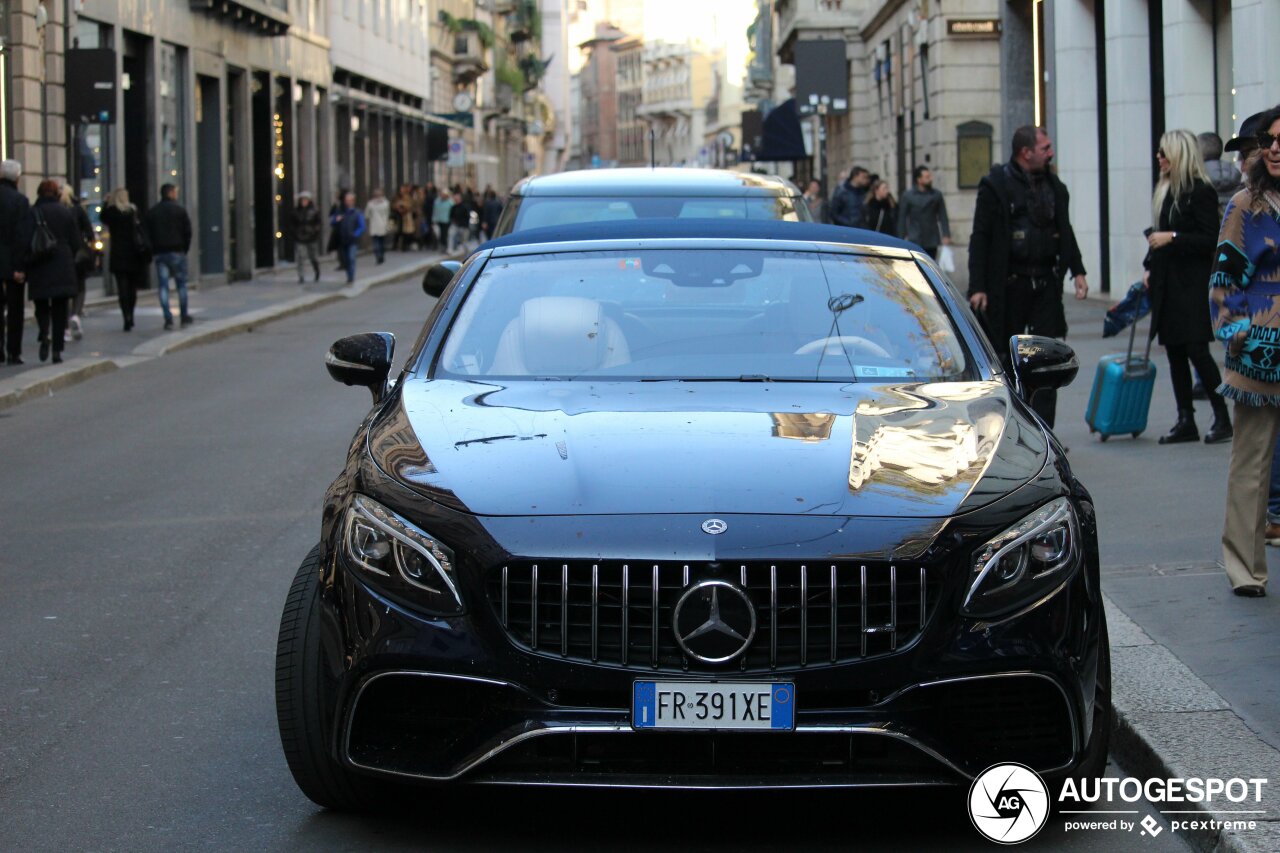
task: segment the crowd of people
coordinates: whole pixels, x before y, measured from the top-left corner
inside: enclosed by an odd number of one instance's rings
[[[825,198],[820,181],[810,180],[803,195],[813,221],[865,229],[892,236],[901,237],[922,247],[936,260],[939,256],[940,247],[951,245],[950,228],[945,199],[933,185],[932,171],[926,166],[918,166],[913,170],[911,187],[899,202],[892,194],[888,181],[860,166],[855,166],[829,200]]]
[[[345,189],[339,191],[328,213],[330,229],[327,250],[338,255],[340,269],[346,273],[348,283],[354,280],[356,259],[362,239],[367,232],[376,264],[383,264],[387,251],[426,250],[454,254],[464,251],[493,236],[504,205],[491,185],[480,195],[472,188],[459,185],[438,188],[430,181],[425,186],[401,184],[393,198],[388,198],[381,187],[375,188],[362,208],[354,193]],[[292,217],[293,236],[298,260],[298,281],[302,284],[309,264],[315,280],[319,279],[320,217],[309,192],[298,194]]]
[[[40,361],[61,362],[65,342],[82,338],[86,278],[97,267],[99,244],[88,215],[70,188],[52,179],[40,182],[33,203],[18,189],[22,166],[16,159],[0,162],[0,236],[0,278],[0,352],[4,364],[23,365],[22,348],[26,301],[34,302]],[[404,184],[390,200],[379,187],[360,208],[353,192],[339,191],[325,220],[309,191],[300,192],[289,218],[299,282],[321,278],[321,244],[327,220],[329,227],[326,251],[335,253],[349,283],[354,281],[358,251],[367,232],[376,264],[384,263],[387,251],[429,250],[457,254],[493,236],[504,204],[491,186],[481,194],[462,186],[438,187],[431,183],[422,186]],[[150,288],[150,270],[154,268],[165,330],[174,328],[175,320],[169,302],[171,284],[178,290],[179,322],[184,328],[193,322],[188,300],[188,256],[193,236],[191,219],[178,200],[178,187],[165,183],[158,201],[146,211],[136,207],[123,187],[107,194],[100,216],[110,244],[106,272],[113,276],[125,333],[134,329],[138,293]]]

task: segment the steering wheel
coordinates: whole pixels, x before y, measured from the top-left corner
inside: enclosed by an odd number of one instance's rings
[[[892,355],[878,344],[868,339],[857,336],[831,336],[817,339],[805,344],[796,350],[794,354],[799,355],[810,355],[825,351],[829,355],[841,355],[851,351],[858,354],[879,358],[892,359]]]

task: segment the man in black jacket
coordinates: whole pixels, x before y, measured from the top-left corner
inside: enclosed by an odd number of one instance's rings
[[[171,184],[164,184],[161,189],[161,200],[147,212],[144,225],[153,251],[158,280],[159,299],[165,319],[164,329],[173,329],[173,320],[169,302],[169,277],[173,277],[176,282],[179,296],[181,325],[185,327],[193,322],[188,312],[188,273],[187,256],[192,238],[192,227],[188,213],[177,201],[177,187]]]
[[[858,228],[863,227],[863,205],[871,181],[869,172],[861,166],[855,166],[851,169],[848,179],[837,188],[829,207],[828,214],[833,224]]]
[[[1010,360],[1009,337],[1025,333],[1065,338],[1067,328],[1062,300],[1064,277],[1069,270],[1074,277],[1076,299],[1083,299],[1089,294],[1085,271],[1068,215],[1069,195],[1066,186],[1048,169],[1054,153],[1051,141],[1043,130],[1026,125],[1013,133],[1011,162],[995,166],[980,182],[969,250],[969,302],[982,318],[992,342],[1008,368]],[[1056,410],[1056,391],[1042,391],[1031,402],[1033,408],[1052,429]]]
[[[5,356],[8,364],[22,364],[21,353],[25,304],[24,248],[18,237],[23,220],[30,216],[28,199],[18,190],[17,183],[21,175],[21,164],[15,160],[4,160],[0,165],[0,356]]]

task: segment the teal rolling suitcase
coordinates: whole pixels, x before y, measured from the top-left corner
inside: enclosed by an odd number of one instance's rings
[[[1156,368],[1149,358],[1151,342],[1149,337],[1145,353],[1139,358],[1133,352],[1137,323],[1131,325],[1129,348],[1126,353],[1104,356],[1097,366],[1086,413],[1086,420],[1092,432],[1099,433],[1103,441],[1116,434],[1129,434],[1136,438],[1146,429],[1150,405],[1157,372]]]

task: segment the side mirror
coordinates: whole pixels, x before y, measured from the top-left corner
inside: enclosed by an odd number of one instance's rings
[[[392,365],[395,343],[394,335],[388,332],[361,334],[345,337],[335,342],[329,349],[325,357],[325,365],[332,378],[348,386],[359,385],[371,390],[375,404],[381,400],[386,391],[387,379]]]
[[[1022,398],[1029,402],[1037,391],[1062,388],[1071,383],[1078,372],[1079,364],[1073,349],[1062,341],[1052,338],[1030,335],[1015,335],[1010,338],[1012,365],[1017,391]]]
[[[424,276],[422,287],[425,294],[436,298],[440,297],[461,266],[460,261],[446,260],[437,263],[428,268]]]

